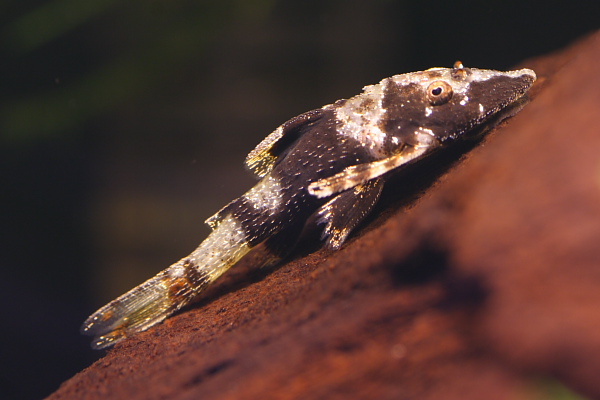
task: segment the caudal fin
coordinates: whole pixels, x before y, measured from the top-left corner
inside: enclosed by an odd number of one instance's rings
[[[101,349],[112,345],[137,332],[143,331],[160,322],[193,300],[202,290],[225,272],[250,250],[242,231],[232,217],[226,217],[192,254],[176,263],[152,278],[112,301],[91,315],[81,327],[81,333],[93,337],[92,348]]]
[[[170,278],[169,268],[159,274],[112,301],[97,311],[86,320],[81,328],[81,333],[95,337],[91,345],[93,349],[100,349],[110,346],[134,333],[142,331],[162,321],[178,309],[189,303],[199,290],[184,289],[186,282],[181,282],[179,290],[173,286],[178,284]]]

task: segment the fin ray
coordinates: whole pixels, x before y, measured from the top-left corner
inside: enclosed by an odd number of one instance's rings
[[[324,198],[349,189],[379,177],[390,171],[417,159],[432,149],[426,147],[417,146],[406,149],[399,153],[385,159],[363,164],[355,165],[348,167],[341,172],[330,177],[313,182],[308,187],[309,193],[319,198]]]
[[[320,118],[323,113],[323,109],[316,109],[304,113],[287,121],[276,129],[258,144],[247,156],[245,160],[246,167],[258,177],[263,177],[271,171],[280,155],[302,134],[303,129]]]
[[[165,282],[168,278],[166,270],[107,304],[89,317],[82,326],[81,333],[94,337],[92,348],[101,349],[109,346],[133,333],[142,331],[159,322],[175,311],[169,301],[168,290]]]
[[[251,249],[237,221],[230,216],[226,216],[206,239],[187,257],[172,265],[155,276],[99,309],[86,320],[80,329],[83,334],[93,336],[92,348],[101,349],[112,345],[135,333],[143,331],[160,322],[181,308],[193,301],[200,292],[239,261]]]
[[[384,185],[383,178],[377,178],[358,185],[336,196],[318,210],[317,214],[319,217],[317,223],[326,223],[321,239],[326,239],[326,245],[332,249],[339,249],[343,244],[348,236],[353,230],[370,212],[378,200]]]

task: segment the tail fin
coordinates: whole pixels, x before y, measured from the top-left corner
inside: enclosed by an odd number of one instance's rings
[[[193,253],[166,269],[147,281],[112,301],[91,315],[80,328],[83,334],[93,336],[92,348],[101,349],[112,345],[137,332],[143,331],[162,321],[173,313],[189,303],[206,287],[239,261],[250,249],[242,229],[232,217],[227,216]]]
[[[95,336],[91,346],[95,349],[101,349],[117,342],[133,333],[142,331],[163,320],[176,309],[169,296],[168,281],[168,269],[152,278],[104,306],[87,319],[81,327],[81,333],[86,335]]]

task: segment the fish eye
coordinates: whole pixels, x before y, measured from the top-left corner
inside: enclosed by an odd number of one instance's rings
[[[444,81],[434,81],[428,86],[427,91],[427,95],[429,100],[431,104],[435,106],[445,104],[451,99],[453,94],[453,90],[451,85]]]

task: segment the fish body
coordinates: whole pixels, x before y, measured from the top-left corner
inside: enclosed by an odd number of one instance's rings
[[[137,332],[142,331],[161,321],[190,302],[205,288],[225,272],[256,246],[263,243],[269,254],[263,264],[275,263],[291,251],[308,219],[315,214],[317,223],[324,224],[322,238],[330,249],[339,249],[352,231],[376,203],[390,173],[403,166],[416,161],[481,127],[493,116],[522,98],[536,79],[535,73],[528,69],[505,72],[468,68],[457,62],[453,68],[437,68],[389,77],[374,85],[366,86],[361,94],[302,114],[287,121],[265,138],[246,158],[246,167],[260,180],[254,187],[230,203],[206,221],[213,231],[192,253],[150,279],[101,308],[84,322],[81,333],[94,336],[92,347],[98,349],[109,346]]]

